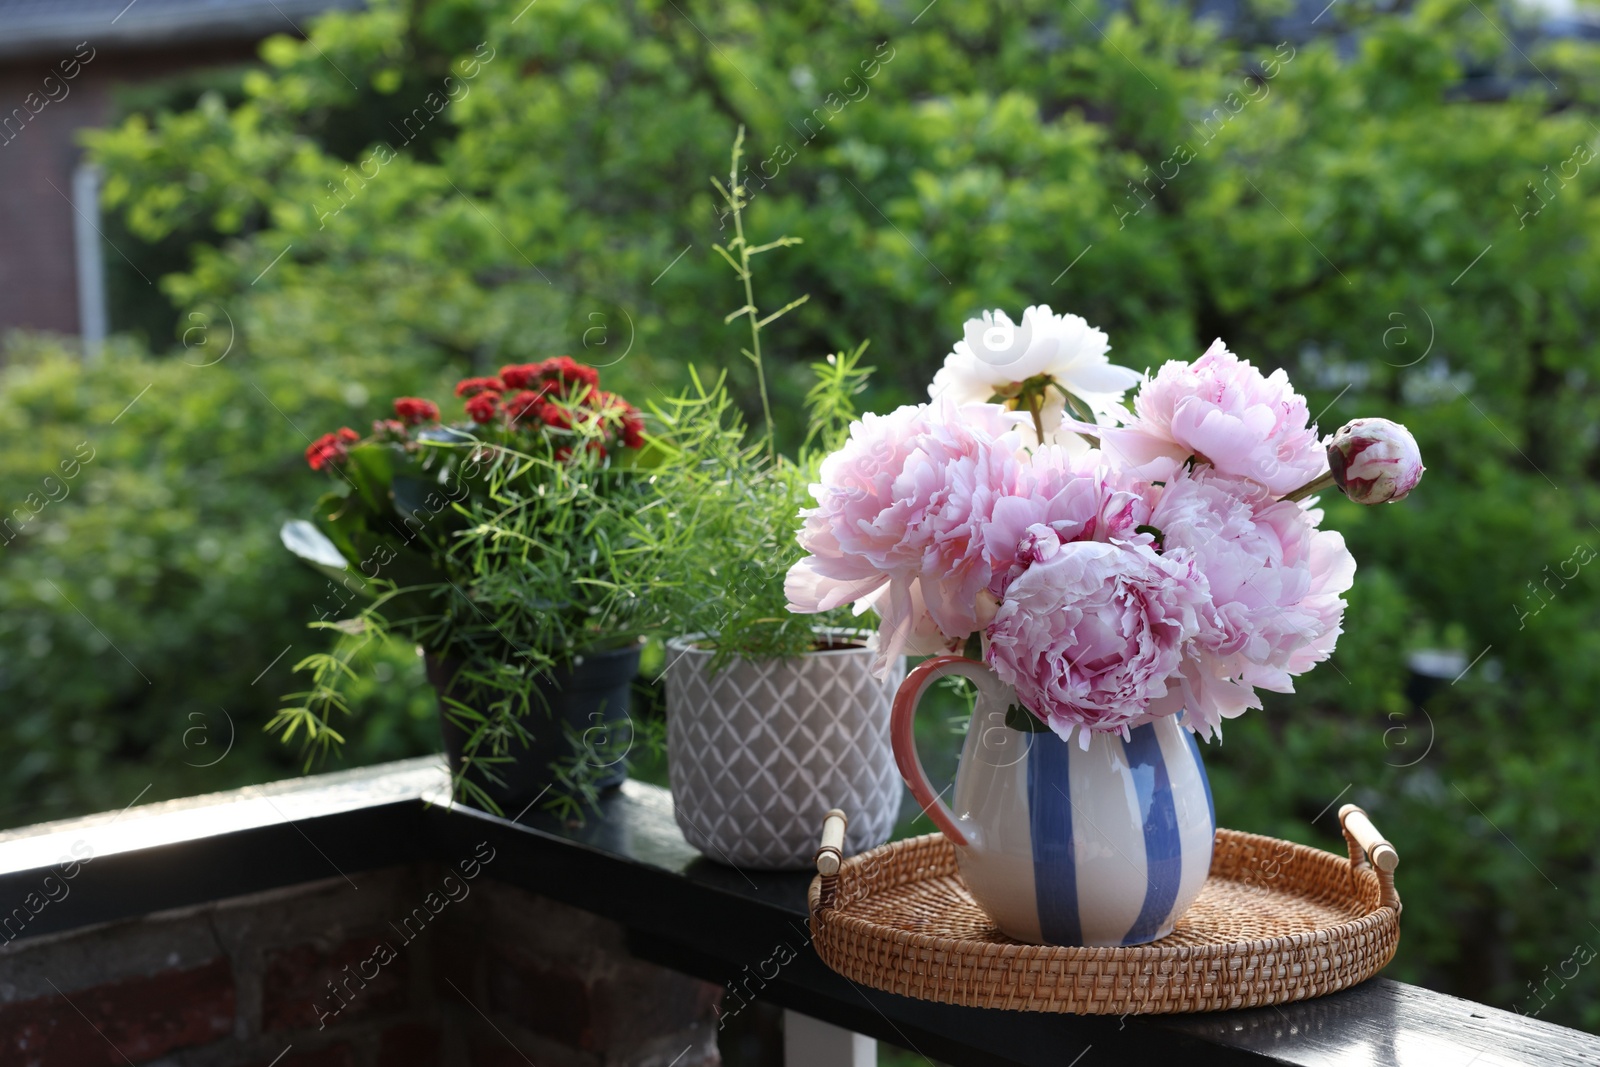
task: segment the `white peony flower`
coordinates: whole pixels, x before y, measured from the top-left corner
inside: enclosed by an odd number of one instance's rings
[[[1015,324],[1003,310],[990,311],[965,323],[963,340],[957,342],[928,389],[931,398],[947,397],[958,404],[985,403],[999,396],[1011,406],[1027,409],[1038,403],[1044,443],[1082,449],[1085,445],[1077,433],[1060,431],[1068,392],[1103,425],[1117,425],[1127,416],[1121,401],[1125,392],[1143,378],[1138,372],[1108,362],[1108,336],[1076,315],[1057,315],[1046,304],[1026,308],[1020,324]]]

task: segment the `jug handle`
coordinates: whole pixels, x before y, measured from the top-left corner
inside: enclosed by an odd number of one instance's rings
[[[909,673],[896,693],[891,716],[891,743],[897,766],[917,802],[942,833],[955,845],[967,846],[967,838],[957,826],[954,815],[934,791],[928,780],[916,750],[913,725],[916,708],[928,687],[940,678],[953,673],[965,676],[982,690],[994,682],[993,674],[987,666],[975,660],[956,655],[943,655],[926,660]]]

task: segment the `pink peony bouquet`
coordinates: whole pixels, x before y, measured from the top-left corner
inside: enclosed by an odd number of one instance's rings
[[[1209,739],[1224,720],[1261,706],[1257,689],[1292,692],[1293,679],[1332,654],[1356,566],[1339,533],[1323,529],[1313,493],[1334,485],[1362,504],[1399,500],[1414,487],[1423,469],[1414,439],[1402,426],[1380,419],[1360,419],[1323,441],[1282,370],[1265,376],[1218,341],[1193,363],[1168,362],[1152,378],[1109,363],[1107,338],[1078,317],[1029,307],[1018,325],[999,311],[971,321],[930,388],[930,401],[853,423],[847,443],[824,461],[798,536],[807,554],[786,576],[790,611],[819,613],[848,603],[880,616],[879,667],[902,655],[955,652],[977,636],[985,663],[1050,730],[1087,748],[1092,732],[1119,732],[1169,714]],[[1122,398],[1136,384],[1130,412]]]

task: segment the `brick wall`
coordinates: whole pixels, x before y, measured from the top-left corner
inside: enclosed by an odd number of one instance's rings
[[[720,989],[634,959],[627,953],[620,928],[600,918],[492,881],[493,857],[464,855],[456,866],[397,869],[325,881],[56,935],[19,939],[0,947],[0,1066],[168,1064],[180,1067],[717,1067],[715,1008]]]
[[[105,125],[113,109],[113,93],[118,86],[147,82],[189,69],[246,62],[254,55],[254,45],[234,42],[160,51],[113,54],[86,41],[88,62],[76,61],[73,47],[32,59],[0,62],[0,119],[10,118],[10,126],[0,126],[0,337],[11,327],[47,330],[76,335],[79,327],[71,177],[83,154],[78,142],[81,129]],[[76,76],[63,82],[61,63],[76,63]],[[107,261],[118,256],[116,249],[102,248]]]

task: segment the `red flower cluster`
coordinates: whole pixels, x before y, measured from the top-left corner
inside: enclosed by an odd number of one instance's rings
[[[311,469],[320,470],[333,463],[341,462],[348,456],[348,445],[360,439],[360,434],[348,427],[342,427],[335,433],[325,434],[306,448],[305,456]]]
[[[577,386],[584,386],[591,390],[598,389],[599,375],[595,368],[578,363],[568,356],[559,356],[534,364],[503,367],[500,376],[508,389],[534,389],[541,392],[549,392],[565,398]]]
[[[470,377],[459,381],[455,388],[455,395],[459,397],[472,397],[486,391],[501,393],[505,391],[506,383],[497,377]]]
[[[407,425],[416,425],[426,422],[438,422],[440,415],[440,408],[429,400],[411,397],[401,397],[394,400],[394,410],[399,419]]]
[[[630,403],[615,394],[601,391],[597,396],[596,405],[604,416],[608,416],[616,421],[623,444],[629,449],[637,449],[643,446],[644,440],[643,435],[644,423],[641,413]]]
[[[610,444],[636,450],[644,445],[644,422],[639,410],[618,395],[600,390],[598,370],[561,355],[541,362],[503,367],[498,376],[465,378],[456,384],[455,395],[464,399],[465,411],[475,424],[484,425],[503,420],[503,428],[534,433],[570,433],[577,427],[602,430],[603,438],[588,441],[588,449],[604,457]],[[418,447],[410,434],[411,428],[440,421],[440,408],[430,400],[414,397],[399,397],[392,403],[396,417],[373,422],[373,441],[402,445],[409,451]],[[305,452],[308,463],[316,471],[346,458],[349,446],[361,437],[347,426],[314,442]],[[552,442],[556,459],[565,460],[572,454],[573,443]]]
[[[470,396],[465,405],[468,415],[477,423],[487,423],[494,419],[499,412],[500,394],[489,391],[480,391]]]
[[[542,390],[524,389],[505,401],[503,409],[511,424],[516,425],[520,423],[526,426],[536,421],[560,430],[570,430],[572,425],[569,411],[546,399],[547,393]]]
[[[487,424],[502,416],[510,428],[572,431],[575,418],[590,424],[595,421],[614,428],[624,447],[635,449],[643,446],[643,420],[638,410],[622,398],[599,389],[599,373],[595,368],[579,363],[566,355],[535,363],[505,366],[497,377],[469,378],[458,383],[455,394],[467,398],[466,412],[478,424]],[[570,455],[570,448],[560,447],[555,453],[559,460]],[[604,455],[606,446],[595,440],[590,446]]]
[[[632,449],[640,449],[644,443],[644,423],[641,413],[629,403],[618,398],[624,409],[621,416],[622,439],[626,447]]]

